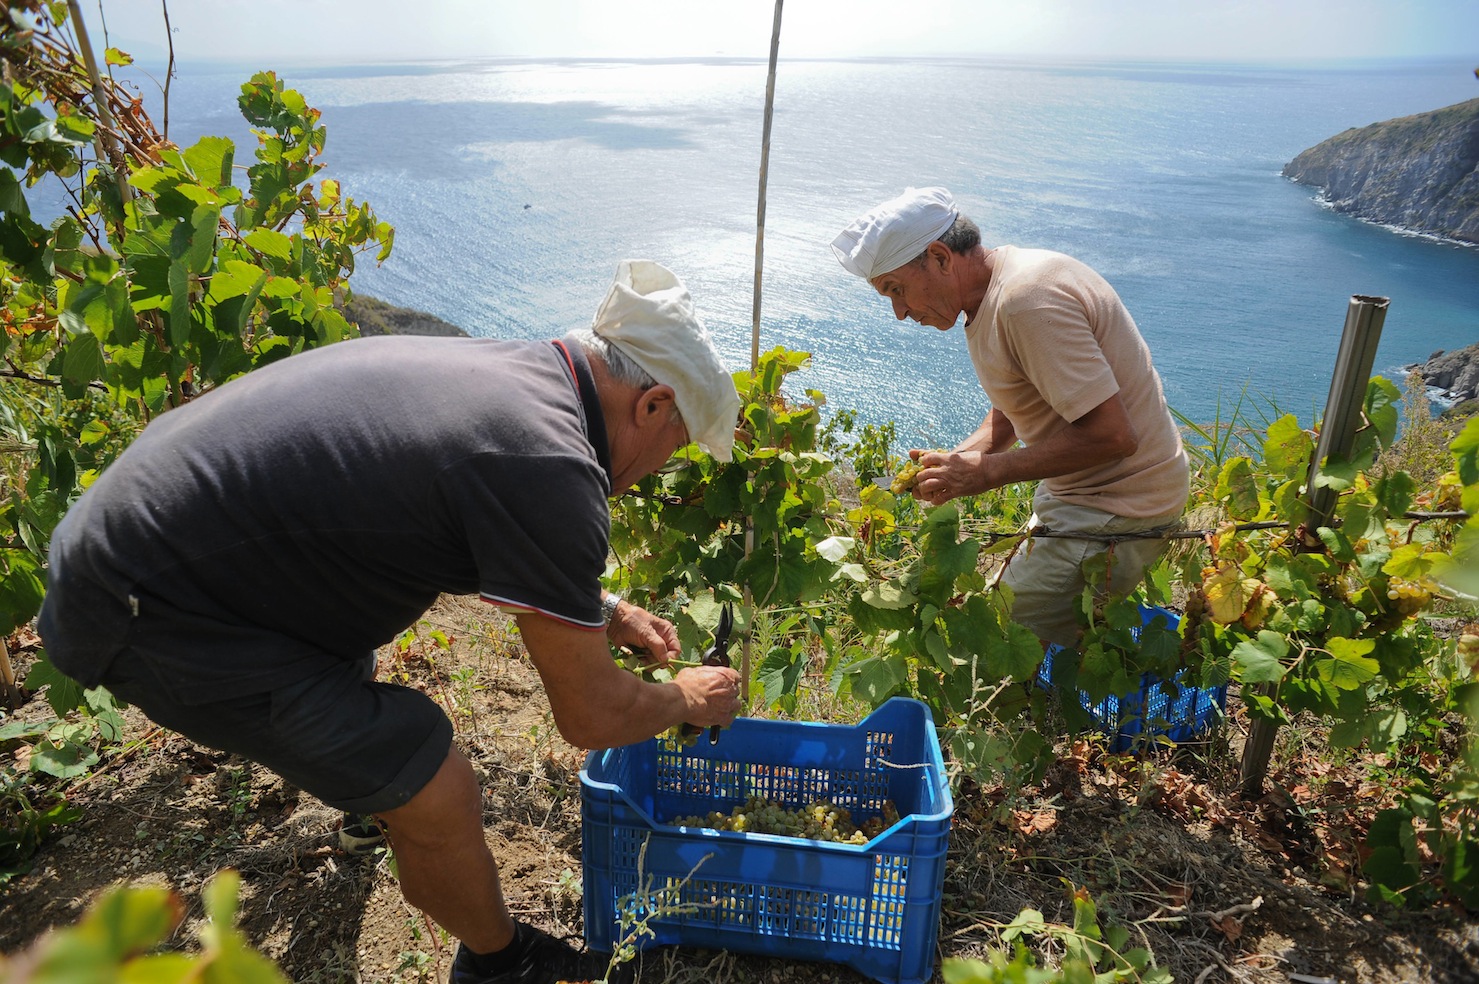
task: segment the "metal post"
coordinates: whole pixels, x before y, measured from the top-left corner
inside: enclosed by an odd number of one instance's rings
[[[1320,469],[1331,457],[1348,457],[1361,422],[1364,403],[1389,300],[1384,297],[1353,295],[1350,303],[1315,452],[1312,456],[1306,482],[1307,511],[1299,531],[1301,550],[1321,549],[1317,529],[1331,524],[1338,497],[1335,489],[1315,486]],[[1278,726],[1270,720],[1253,720],[1243,753],[1240,770],[1240,793],[1245,797],[1261,796]],[[1256,692],[1270,696],[1276,692],[1275,685],[1261,684]]]

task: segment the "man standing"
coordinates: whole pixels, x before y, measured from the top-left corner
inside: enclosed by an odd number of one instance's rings
[[[441,593],[473,593],[513,613],[562,735],[577,747],[613,747],[645,739],[676,724],[729,725],[739,708],[738,675],[728,668],[687,667],[666,684],[649,684],[616,665],[608,644],[625,645],[665,662],[680,650],[672,624],[602,591],[610,522],[608,499],[657,469],[690,440],[729,461],[740,400],[681,282],[657,263],[624,261],[590,328],[553,342],[417,337],[366,338],[305,352],[246,375],[156,419],[70,510],[55,532],[39,631],[53,664],[86,686],[104,685],[156,721],[206,745],[250,757],[337,809],[381,817],[396,855],[404,896],[461,941],[451,977],[458,984],[603,977],[606,957],[577,951],[509,915],[484,833],[480,792],[471,764],[452,744],[452,725],[435,703],[416,691],[374,681],[374,651],[412,624]]]
[[[991,407],[981,426],[949,452],[910,451],[922,467],[912,494],[931,505],[1016,482],[1038,480],[1032,524],[1062,533],[1099,537],[1164,529],[1177,524],[1188,497],[1188,462],[1146,345],[1131,316],[1112,287],[1090,267],[1061,253],[1006,245],[987,250],[975,223],[960,213],[947,189],[910,189],[854,220],[831,244],[844,269],[866,280],[891,303],[895,317],[947,331],[965,314],[968,352]],[[1014,592],[1013,616],[1046,642],[1073,645],[1082,631],[1074,610],[1086,584],[1083,562],[1107,549],[1102,539],[1036,538],[1006,565],[1001,578]],[[1109,558],[1108,591],[1129,592],[1164,548],[1164,540],[1153,538],[1119,542]]]

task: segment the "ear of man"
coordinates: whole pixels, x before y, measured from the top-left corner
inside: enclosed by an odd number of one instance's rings
[[[659,384],[639,393],[636,403],[636,422],[639,427],[664,426],[671,420],[676,408],[675,393],[672,387],[665,384]]]
[[[949,274],[953,266],[956,256],[943,242],[936,240],[926,248],[926,267],[936,269],[943,274]]]

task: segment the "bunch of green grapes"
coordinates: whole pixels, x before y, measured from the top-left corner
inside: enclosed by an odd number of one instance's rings
[[[1394,605],[1395,610],[1404,618],[1417,614],[1427,608],[1433,597],[1440,589],[1436,582],[1426,576],[1414,580],[1392,577],[1388,582],[1387,597]]]
[[[672,726],[664,732],[659,737],[662,742],[676,746],[691,747],[696,743],[703,729],[694,729],[685,734],[685,725],[678,724]]]
[[[910,461],[904,465],[900,472],[893,478],[890,484],[890,491],[897,495],[906,493],[913,489],[917,481],[917,477],[922,467],[918,462]]]
[[[899,820],[899,815],[892,801],[884,802],[882,816],[867,819],[861,826],[854,824],[850,811],[827,800],[816,800],[802,809],[790,810],[780,803],[758,796],[752,796],[727,814],[715,810],[702,817],[696,815],[677,818],[674,822],[681,826],[697,826],[726,831],[759,833],[860,845],[865,843]]]

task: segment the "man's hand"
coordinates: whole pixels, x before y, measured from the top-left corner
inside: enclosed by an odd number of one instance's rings
[[[913,488],[913,495],[918,500],[938,505],[957,497],[979,494],[997,486],[991,480],[990,469],[992,456],[980,451],[926,451],[914,449],[909,452],[911,458],[921,466]]]
[[[626,648],[640,655],[647,665],[666,665],[671,659],[680,655],[681,648],[675,628],[671,622],[623,600],[618,603],[607,630],[607,637],[614,645]]]
[[[731,667],[698,666],[685,668],[676,675],[673,682],[680,688],[689,706],[684,718],[685,723],[700,727],[711,726],[729,727],[741,708],[739,693],[740,685],[739,673]]]
[[[1133,455],[1138,447],[1138,436],[1118,393],[1035,445],[1000,449],[999,439],[1014,431],[984,425],[965,445],[991,430],[992,449],[941,452],[910,450],[910,456],[922,466],[913,489],[914,498],[937,505],[963,495],[972,495],[1017,482],[1034,481],[1068,474]]]
[[[682,723],[728,726],[740,709],[738,672],[728,667],[700,667],[685,668],[666,683],[646,682],[614,661],[605,635],[529,611],[516,616],[522,640],[545,686],[557,728],[568,742],[582,748],[609,748],[641,741]],[[624,602],[612,619],[622,618],[621,639],[647,643],[666,660],[679,649],[672,625]]]

